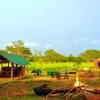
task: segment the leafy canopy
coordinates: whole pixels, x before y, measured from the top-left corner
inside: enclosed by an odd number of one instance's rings
[[[21,40],[17,40],[19,41],[15,41],[11,42],[11,45],[7,45],[6,47],[6,51],[9,53],[23,56],[25,58],[28,60],[30,55],[32,55],[31,50],[27,47],[24,46],[24,42]]]

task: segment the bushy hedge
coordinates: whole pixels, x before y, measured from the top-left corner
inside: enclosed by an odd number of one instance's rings
[[[28,66],[29,71],[32,71],[34,69],[41,69],[43,71],[48,71],[52,70],[59,71],[73,71],[74,70],[87,68],[91,69],[93,67],[93,63],[89,62],[89,63],[82,62],[84,63],[78,64],[74,62],[65,62],[67,63],[57,62],[53,63],[49,62],[45,63],[45,62],[40,63],[38,62],[30,62],[30,64]]]

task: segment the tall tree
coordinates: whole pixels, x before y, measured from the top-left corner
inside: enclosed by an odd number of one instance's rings
[[[80,55],[84,61],[88,62],[94,60],[92,59],[100,58],[100,50],[96,50],[90,49],[92,50],[87,50],[84,52],[80,54]]]
[[[57,52],[52,49],[48,49],[50,50],[45,51],[45,57],[47,61],[56,62],[63,62],[67,61],[65,56]]]
[[[75,60],[76,64],[81,64],[83,61],[82,57],[78,56],[74,58],[76,59]]]
[[[34,54],[32,58],[33,62],[44,62],[44,58],[45,58],[42,54],[40,50],[34,50]]]
[[[67,61],[70,62],[74,62],[75,61],[75,57],[71,54],[67,57]]]
[[[24,57],[24,58],[28,60],[31,54],[32,54],[30,49],[29,48],[24,46],[24,42],[21,40],[17,40],[19,41],[15,41],[11,42],[11,45],[7,45],[6,48],[6,50],[8,53],[20,55]]]

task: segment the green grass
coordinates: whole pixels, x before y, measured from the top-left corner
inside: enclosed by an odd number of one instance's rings
[[[35,94],[31,93],[29,95],[20,97],[13,97],[9,99],[12,100],[45,100],[46,97],[44,96],[36,96]],[[8,99],[10,98],[6,99],[6,100],[10,100]],[[2,100],[3,100],[3,99],[2,98]],[[4,98],[4,100],[5,100],[5,99]]]
[[[29,77],[25,78],[27,79],[15,80],[1,80],[2,82],[0,85],[1,85],[0,88],[0,100],[45,100],[46,97],[44,96],[38,96],[33,92],[33,88],[36,87],[37,87],[43,84],[48,84],[48,88],[49,87],[53,89],[61,88],[65,88],[64,89],[69,87],[72,88],[72,87],[75,82],[75,76],[73,79],[72,75],[69,79],[63,80],[57,80],[49,79],[50,77],[49,75],[47,80],[38,80],[38,78],[45,78],[48,76],[44,77],[46,76],[37,76],[39,77],[33,76],[33,77],[31,76]],[[91,86],[96,86],[100,87],[100,79],[95,79],[95,82],[94,80],[93,82],[94,79],[80,79],[80,81],[87,84]]]
[[[0,98],[0,100],[45,100],[45,97],[43,96],[35,96],[32,94],[33,95],[29,94],[31,95],[20,97],[11,97],[13,98],[9,97],[4,97]]]

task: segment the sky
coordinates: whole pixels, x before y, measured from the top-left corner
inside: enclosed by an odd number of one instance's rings
[[[25,46],[29,47],[32,51],[34,54],[34,50],[39,50],[44,51],[48,49],[53,49],[58,52],[67,55],[71,54],[76,55],[81,54],[79,53],[83,52],[88,49],[95,49],[100,50],[100,0],[0,0],[0,49],[3,49],[13,41],[21,40],[25,42]]]

